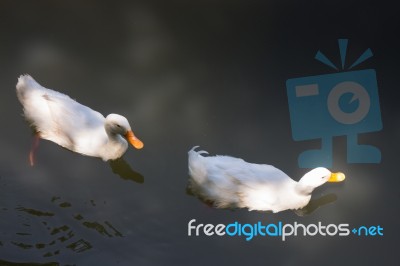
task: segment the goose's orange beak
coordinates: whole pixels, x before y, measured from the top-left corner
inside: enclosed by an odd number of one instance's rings
[[[130,129],[125,135],[125,137],[129,142],[129,143],[137,149],[142,149],[144,145],[143,142],[138,139]]]
[[[328,178],[328,182],[340,182],[344,180],[345,180],[345,174],[341,172],[336,172],[338,173],[331,173],[331,175],[329,179]]]

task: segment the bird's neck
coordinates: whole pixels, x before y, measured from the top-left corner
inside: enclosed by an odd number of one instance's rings
[[[301,182],[298,182],[295,187],[296,192],[302,195],[311,195],[311,194],[315,188],[315,187],[310,186],[302,184]]]
[[[107,133],[109,141],[110,142],[114,144],[117,143],[126,143],[126,141],[120,134],[108,133]]]
[[[122,156],[126,150],[128,146],[128,144],[126,140],[121,135],[108,132],[106,130],[108,137],[107,143],[108,144],[104,145],[104,149],[103,153],[106,154],[107,160],[113,160],[118,158]]]

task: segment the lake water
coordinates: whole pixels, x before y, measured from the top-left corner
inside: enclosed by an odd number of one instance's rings
[[[349,10],[342,10],[339,3],[317,6],[273,2],[253,4],[242,2],[213,4],[209,2],[184,3],[177,1],[167,4],[160,1],[97,5],[52,2],[26,3],[15,1],[0,3],[0,83],[1,87],[0,122],[2,126],[0,141],[0,266],[16,263],[39,263],[48,265],[254,265],[396,265],[398,261],[396,240],[400,237],[396,218],[400,208],[398,160],[400,125],[400,110],[396,99],[398,83],[395,72],[398,61],[398,41],[392,38],[394,11],[387,7],[347,5]],[[298,155],[305,150],[319,147],[319,140],[295,142],[292,137],[285,83],[287,79],[336,72],[313,59],[317,50],[322,49],[335,63],[339,62],[337,38],[349,38],[349,61],[354,60],[369,47],[375,55],[359,69],[375,69],[377,73],[383,127],[382,131],[359,135],[359,143],[377,146],[383,155],[379,164],[348,164],[346,158],[346,137],[334,137],[332,170],[346,173],[346,182],[338,184],[326,184],[314,191],[312,205],[299,212],[287,211],[276,213],[212,208],[187,191],[188,177],[187,152],[196,144],[210,153],[236,156],[250,162],[273,164],[297,181],[307,170],[297,165]],[[111,165],[99,159],[73,153],[42,139],[36,154],[37,161],[34,167],[29,166],[28,155],[33,138],[15,94],[18,75],[28,73],[44,86],[58,90],[104,114],[117,113],[127,117],[135,133],[145,144],[142,150],[129,148],[123,159]],[[349,224],[349,228],[364,226],[381,226],[385,235],[359,236],[352,233],[347,236],[292,236],[283,241],[278,237],[255,237],[247,242],[244,236],[188,236],[188,223],[193,219],[202,224],[256,223]]]

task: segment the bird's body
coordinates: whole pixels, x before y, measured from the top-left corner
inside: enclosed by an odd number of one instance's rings
[[[307,205],[311,198],[311,193],[316,187],[321,185],[329,180],[333,182],[332,174],[327,168],[317,168],[309,172],[298,182],[295,181],[280,170],[270,165],[249,163],[241,159],[228,156],[201,156],[207,152],[201,151],[199,152],[195,151],[195,147],[189,151],[189,161],[190,187],[193,193],[208,201],[213,202],[214,206],[220,208],[247,208],[250,210],[257,210],[278,212],[289,209],[298,209]],[[344,175],[340,177],[344,179]]]
[[[18,98],[23,106],[25,118],[33,127],[41,138],[52,141],[72,151],[90,156],[99,157],[106,161],[116,159],[122,156],[128,147],[127,138],[136,148],[140,148],[144,145],[133,134],[127,120],[122,116],[114,114],[110,114],[106,118],[98,112],[75,101],[66,95],[43,87],[39,84],[29,75],[24,75],[19,78],[16,88]]]

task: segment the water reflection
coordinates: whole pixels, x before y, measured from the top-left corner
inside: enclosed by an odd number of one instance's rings
[[[297,215],[303,217],[311,214],[319,208],[323,206],[334,202],[337,200],[337,196],[335,194],[331,193],[320,197],[316,199],[311,199],[309,203],[304,207],[302,209],[294,210],[292,211]],[[201,195],[196,193],[196,190],[191,189],[190,184],[186,187],[186,194],[192,196],[196,197],[202,202],[208,206],[210,207],[214,207],[214,202],[201,196]],[[234,210],[238,208],[232,208],[228,207],[222,209],[227,209]],[[260,212],[267,213],[273,213],[270,211],[262,211]]]
[[[15,262],[0,260],[0,265],[3,266],[56,266],[60,265],[60,264],[56,262],[40,263],[34,263],[30,262],[26,263]]]
[[[109,160],[108,162],[111,168],[113,173],[118,175],[121,179],[133,181],[137,183],[144,183],[144,177],[138,172],[134,171],[131,167],[125,160],[123,157],[122,157],[115,160]],[[32,142],[32,146],[30,151],[29,154],[29,162],[31,166],[34,166],[36,162],[36,152],[39,146],[39,144],[40,138],[36,135],[34,135],[34,138]],[[70,150],[63,148],[67,151],[71,152]]]
[[[326,195],[320,197],[320,198],[310,200],[310,202],[303,208],[298,210],[294,210],[295,213],[299,216],[304,216],[308,215],[312,213],[319,208],[323,206],[334,202],[337,200],[337,196],[335,194],[331,193]]]
[[[123,237],[122,232],[117,229],[110,221],[98,221],[87,219],[80,213],[73,212],[73,214],[69,214],[64,210],[69,209],[75,211],[71,203],[63,200],[59,197],[53,197],[49,200],[53,205],[59,208],[57,212],[53,212],[46,210],[17,206],[15,210],[18,217],[23,220],[21,229],[15,233],[17,238],[6,243],[0,242],[0,247],[9,244],[22,250],[35,250],[40,253],[43,258],[55,257],[63,252],[64,248],[76,253],[82,253],[92,249],[94,245],[82,235],[87,235],[88,231],[95,232],[100,236],[109,238],[118,237]],[[67,224],[59,224],[59,221],[66,221],[62,218],[66,215],[70,215],[73,219]],[[0,265],[13,265],[12,263],[0,261]],[[92,208],[96,207],[95,200],[90,201]],[[45,232],[42,236],[38,237],[39,232]],[[9,212],[9,216],[13,216],[14,213]],[[81,228],[85,229],[82,233]]]
[[[114,173],[118,175],[123,179],[126,180],[130,180],[139,183],[144,183],[144,177],[139,173],[133,170],[127,162],[121,157],[122,158],[120,158],[116,160],[111,160],[110,159],[109,164],[113,172]]]

